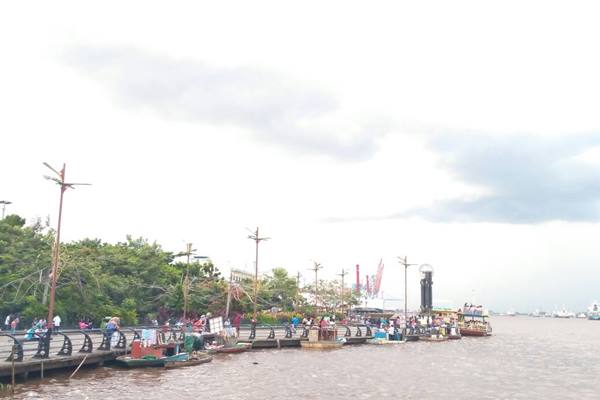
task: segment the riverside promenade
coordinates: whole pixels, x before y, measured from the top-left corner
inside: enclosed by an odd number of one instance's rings
[[[99,329],[84,330],[68,329],[53,333],[51,340],[25,340],[23,331],[12,334],[0,331],[0,378],[3,382],[11,378],[13,369],[17,379],[24,380],[33,377],[43,377],[45,373],[55,370],[73,371],[80,365],[88,367],[101,366],[128,352],[131,342],[140,336],[142,328],[156,329],[156,327],[135,326],[137,327],[122,327],[112,342],[105,332]],[[249,325],[242,325],[238,342],[252,343],[252,349],[294,347],[300,347],[300,342],[308,338],[308,329],[300,327],[293,331],[289,326],[258,326],[253,331]],[[338,337],[343,337],[347,344],[360,344],[372,337],[370,328],[363,326],[351,326],[337,325]],[[182,340],[184,334],[182,330],[173,330],[162,331],[163,341]],[[214,334],[204,334],[206,340],[214,339]]]

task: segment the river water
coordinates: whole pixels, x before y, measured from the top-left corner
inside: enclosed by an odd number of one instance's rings
[[[32,380],[18,386],[15,398],[20,399],[164,399],[241,399],[375,399],[379,398],[422,399],[464,398],[471,399],[600,399],[600,321],[518,317],[497,317],[492,319],[495,336],[484,338],[468,338],[440,343],[418,342],[385,346],[359,345],[325,352],[305,349],[259,350],[235,355],[217,355],[210,364],[172,370],[152,369],[128,370],[108,367],[79,371],[75,378],[68,380],[65,375],[54,375],[43,380]]]

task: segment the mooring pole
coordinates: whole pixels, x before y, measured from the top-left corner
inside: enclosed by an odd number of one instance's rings
[[[12,354],[11,361],[12,372],[11,383],[11,392],[14,396],[15,388],[15,357],[17,349],[17,348],[16,344],[13,344]]]

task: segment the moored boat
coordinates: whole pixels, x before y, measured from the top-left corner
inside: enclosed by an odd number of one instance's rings
[[[207,346],[206,349],[209,354],[222,353],[240,353],[246,351],[252,347],[252,343],[236,343],[236,344],[216,346]]]
[[[473,336],[477,337],[490,336],[492,335],[492,328],[490,322],[488,321],[489,317],[487,310],[485,310],[480,306],[476,306],[465,304],[464,310],[459,310],[458,315],[458,321],[459,331],[462,336]]]
[[[164,360],[161,358],[153,356],[145,356],[141,358],[134,358],[125,354],[124,356],[120,356],[115,359],[115,362],[119,365],[130,368],[155,367],[164,367]]]
[[[308,340],[302,341],[300,342],[301,348],[321,350],[342,348],[346,339],[337,337],[337,329],[329,327],[325,327],[323,328],[311,328],[308,333]]]
[[[118,364],[130,368],[157,367],[162,367],[166,365],[166,363],[173,362],[186,362],[189,358],[187,353],[179,353],[171,356],[164,356],[158,357],[155,355],[145,355],[139,358],[132,357],[131,355],[126,355],[118,357],[115,360]]]
[[[597,301],[594,301],[588,308],[587,318],[590,320],[600,320],[600,307]]]
[[[372,338],[374,339],[369,339],[365,342],[368,344],[381,345],[388,345],[401,344],[405,343],[404,341],[400,340],[393,340],[378,338]]]
[[[212,357],[206,354],[194,354],[190,356],[185,360],[170,359],[164,361],[164,367],[169,369],[176,368],[199,365],[210,362],[212,361]]]
[[[140,338],[132,341],[131,348],[131,353],[117,357],[114,361],[119,365],[130,368],[153,367],[163,367],[167,361],[186,361],[189,357],[188,353],[179,351],[182,346],[183,342],[173,339],[166,341],[162,339],[159,331],[155,329],[143,329]]]
[[[575,316],[574,313],[567,311],[565,307],[563,307],[559,310],[555,310],[552,315],[553,317],[558,318],[572,318]]]
[[[344,345],[343,341],[322,340],[317,342],[303,341],[300,342],[302,348],[313,349],[323,350],[328,349],[335,349],[340,348]]]

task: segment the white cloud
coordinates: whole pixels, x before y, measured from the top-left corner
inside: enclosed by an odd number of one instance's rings
[[[414,219],[360,220],[455,198],[476,198],[500,182],[482,171],[487,163],[471,163],[473,154],[451,136],[447,154],[461,157],[455,164],[439,164],[442,154],[427,146],[427,131],[494,132],[515,138],[502,141],[502,149],[518,148],[525,136],[533,147],[554,138],[565,144],[571,132],[595,132],[600,126],[598,97],[600,60],[594,49],[599,32],[596,3],[565,4],[542,1],[490,3],[462,1],[454,2],[383,2],[369,8],[358,2],[306,2],[295,8],[280,2],[222,3],[175,2],[167,6],[110,2],[94,9],[82,3],[40,3],[33,14],[21,3],[10,3],[0,17],[0,44],[3,51],[0,100],[2,144],[0,197],[14,201],[9,209],[28,217],[56,214],[57,189],[41,179],[43,160],[55,165],[66,161],[71,178],[94,183],[92,187],[67,193],[64,236],[69,240],[95,235],[114,242],[129,233],[155,239],[174,251],[190,240],[222,265],[252,265],[253,249],[244,229],[259,224],[273,240],[264,246],[263,267],[284,265],[293,271],[310,266],[310,259],[320,259],[332,276],[343,266],[375,265],[382,255],[390,267],[394,256],[406,254],[436,267],[436,288],[442,298],[464,301],[474,287],[491,307],[546,307],[562,303],[582,309],[596,296],[589,286],[591,267],[599,261],[589,238],[598,236],[598,225],[557,223],[518,226],[499,224],[434,224]],[[106,75],[86,76],[64,62],[64,53],[74,49],[136,49],[137,57]],[[538,186],[548,177],[568,184],[576,170],[570,165],[551,165],[542,157],[525,164],[528,172],[545,171]],[[147,94],[147,82],[170,83],[169,68],[182,78],[175,97],[169,85]],[[545,276],[534,295],[523,285],[513,285],[516,278],[532,279]],[[566,259],[573,268],[568,288],[558,289]],[[385,293],[399,292],[401,275],[384,282]],[[358,221],[335,224],[318,222],[331,217],[354,217]],[[226,85],[233,80],[246,91],[231,96]],[[206,76],[222,73],[219,86]],[[217,96],[198,96],[208,86]],[[539,198],[518,197],[524,205]],[[134,89],[123,86],[129,82],[141,83]],[[574,182],[590,187],[588,178]]]

